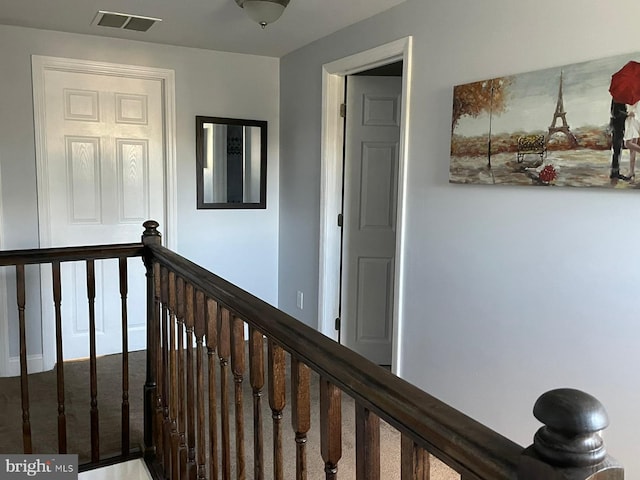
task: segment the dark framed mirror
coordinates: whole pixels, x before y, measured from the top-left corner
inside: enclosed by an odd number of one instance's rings
[[[196,116],[196,157],[197,209],[266,209],[267,130],[267,121],[200,116]]]

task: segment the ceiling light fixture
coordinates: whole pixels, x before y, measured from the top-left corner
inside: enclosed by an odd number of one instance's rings
[[[283,13],[290,0],[235,0],[238,5],[245,10],[247,14],[251,19],[260,24],[263,29],[269,24],[275,22]]]

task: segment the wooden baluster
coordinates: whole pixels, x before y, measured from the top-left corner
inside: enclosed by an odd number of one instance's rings
[[[62,454],[67,454],[67,448],[66,421],[65,404],[64,375],[64,365],[62,335],[62,325],[61,302],[62,297],[61,288],[61,283],[60,262],[55,260],[52,264],[53,294],[56,324],[56,363],[57,385],[58,417],[58,452]]]
[[[177,292],[177,316],[178,330],[177,334],[178,352],[178,419],[179,443],[179,478],[184,479],[187,475],[187,462],[188,450],[186,442],[186,435],[185,431],[186,427],[185,392],[185,377],[186,373],[185,366],[184,335],[185,321],[185,295],[184,280],[178,276],[176,284]]]
[[[187,478],[191,480],[195,479],[197,475],[196,455],[195,450],[196,435],[194,414],[196,409],[194,395],[194,377],[193,344],[194,323],[195,309],[194,307],[195,295],[193,284],[187,283],[185,289],[185,297],[186,313],[185,317],[186,329],[186,359],[187,417],[187,444],[188,448],[187,469]]]
[[[24,265],[16,265],[17,299],[19,325],[20,347],[21,388],[22,414],[23,438],[23,452],[26,454],[32,454],[32,444],[29,405],[28,375],[27,362],[26,328],[25,319],[25,269]]]
[[[254,452],[254,480],[264,480],[263,424],[262,413],[261,399],[264,386],[264,342],[262,333],[250,326],[249,333],[250,381],[253,392]]]
[[[222,307],[218,319],[218,352],[220,367],[221,431],[221,445],[222,453],[221,457],[222,477],[223,480],[230,480],[231,475],[230,440],[230,432],[229,417],[230,413],[229,402],[229,387],[228,383],[229,371],[230,345],[230,313],[226,308]]]
[[[380,480],[380,425],[379,418],[373,413],[360,404],[356,402],[355,411],[356,409],[356,478],[359,480]]]
[[[235,388],[235,427],[236,449],[236,476],[237,480],[245,480],[245,473],[244,430],[243,397],[242,387],[244,378],[245,366],[244,327],[244,322],[239,318],[234,315],[231,320],[232,324],[231,332],[232,336],[231,347],[231,359]]]
[[[162,355],[162,371],[161,375],[162,381],[162,400],[163,418],[162,422],[163,440],[163,463],[166,474],[171,473],[171,422],[169,412],[170,393],[171,385],[169,366],[169,350],[170,346],[169,339],[169,321],[168,298],[169,287],[168,276],[168,271],[166,267],[161,267],[161,315],[162,345],[161,349]]]
[[[204,295],[199,289],[195,293],[195,306],[194,329],[196,340],[196,411],[197,415],[195,432],[196,436],[196,472],[198,480],[206,479],[205,466],[206,454],[205,450],[204,431],[205,427],[204,414],[204,380],[203,353],[202,345],[204,334],[204,318],[205,314],[204,309]]]
[[[146,299],[147,335],[146,376],[144,390],[144,441],[145,455],[150,457],[158,453],[157,446],[157,427],[155,411],[158,394],[157,378],[158,374],[157,365],[157,347],[159,335],[158,308],[158,297],[155,286],[156,282],[155,269],[149,245],[161,243],[161,238],[157,229],[158,223],[154,221],[144,222],[145,230],[142,236],[142,242],[145,246],[143,260],[146,271]]]
[[[196,293],[196,307],[195,326],[197,365],[196,371],[197,373],[197,462],[197,476],[198,480],[206,480],[206,460],[205,437],[205,416],[204,411],[205,403],[203,354],[203,339],[205,332],[205,298],[203,292],[198,290]]]
[[[430,457],[428,452],[419,446],[409,437],[403,434],[401,441],[401,480],[430,480]]]
[[[209,404],[208,408],[209,418],[209,466],[210,478],[213,480],[218,480],[218,461],[217,418],[216,379],[216,372],[215,357],[217,345],[217,335],[218,307],[217,302],[211,299],[207,299],[207,327],[206,334],[207,338],[208,370],[208,390]]]
[[[307,438],[307,433],[311,426],[310,415],[311,411],[310,402],[310,372],[308,367],[296,358],[292,356],[291,364],[292,426],[295,432],[296,450],[296,480],[306,480],[307,476],[306,446]]]
[[[179,443],[180,439],[177,425],[178,419],[178,375],[177,356],[176,333],[176,313],[177,309],[176,300],[176,280],[175,273],[170,271],[168,275],[168,285],[169,317],[170,318],[169,331],[170,354],[169,359],[170,381],[170,391],[169,395],[170,415],[171,463],[171,478],[178,480],[180,473]]]
[[[86,260],[87,282],[87,290],[89,313],[90,358],[90,373],[91,419],[91,462],[98,462],[100,457],[99,448],[99,417],[97,395],[97,374],[96,351],[96,336],[95,313],[95,264],[94,260]]]
[[[128,339],[128,325],[127,302],[128,288],[127,257],[120,257],[119,262],[121,309],[122,331],[122,395],[121,418],[121,452],[123,456],[128,455],[130,448],[129,396]]]
[[[156,328],[157,332],[156,341],[156,365],[157,379],[156,400],[155,429],[156,435],[157,457],[160,462],[164,462],[164,450],[169,447],[164,445],[164,434],[163,419],[164,415],[163,400],[164,383],[166,382],[163,371],[163,327],[161,297],[161,272],[160,265],[156,263],[154,266],[155,292],[156,302],[155,301]]]
[[[341,391],[334,385],[324,378],[320,378],[320,415],[321,437],[321,454],[325,464],[325,474],[327,480],[333,480],[337,479],[338,463],[342,455],[341,444]]]
[[[268,380],[269,402],[272,411],[273,431],[273,458],[274,480],[283,480],[283,464],[282,433],[281,429],[282,413],[286,404],[286,382],[285,375],[286,371],[285,358],[285,351],[270,339],[268,342]]]

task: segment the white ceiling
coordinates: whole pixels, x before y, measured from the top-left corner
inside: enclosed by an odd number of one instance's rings
[[[43,29],[120,38],[224,51],[280,57],[294,50],[347,26],[386,10],[406,0],[292,0],[280,19],[264,30],[250,20],[234,0],[0,0],[0,24],[14,25]],[[103,10],[159,18],[163,18],[145,33],[91,25],[98,10]]]

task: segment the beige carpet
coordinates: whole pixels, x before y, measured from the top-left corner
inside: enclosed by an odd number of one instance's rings
[[[90,400],[89,361],[73,361],[64,363],[65,387],[65,409],[67,425],[68,453],[79,453],[79,464],[90,461]],[[98,402],[101,457],[119,454],[121,442],[121,407],[122,399],[121,355],[111,355],[98,358]],[[29,375],[30,420],[34,453],[46,453],[57,452],[58,447],[57,438],[58,413],[56,371],[46,372]],[[0,378],[0,453],[22,453],[22,421],[20,377]],[[142,388],[145,377],[145,351],[130,353],[129,397],[131,420],[131,446],[142,444]]]
[[[69,452],[79,453],[81,464],[88,461],[90,453],[89,436],[90,402],[88,361],[65,362],[67,428]],[[100,450],[103,457],[118,453],[120,448],[121,355],[113,355],[98,358],[98,405],[100,417]],[[31,403],[30,408],[34,453],[57,452],[57,399],[55,371],[31,375],[29,381]],[[22,440],[20,382],[18,377],[0,379],[0,453],[22,453]],[[142,444],[142,388],[145,376],[145,352],[132,352],[130,357],[131,446]],[[343,422],[342,458],[338,465],[339,479],[355,479],[355,413],[353,400],[343,394],[342,412]],[[400,434],[386,423],[381,422],[381,479],[386,480],[400,479]],[[324,465],[320,455],[319,418],[317,376],[312,374],[312,428],[308,436],[307,449],[309,480],[324,478]],[[253,418],[252,393],[247,376],[243,386],[245,425],[246,478],[253,478]],[[282,421],[285,478],[295,478],[295,442],[290,417],[289,398]],[[265,385],[262,401],[264,424],[265,478],[272,478],[273,465],[272,446],[272,420],[267,398],[267,386]],[[436,460],[432,458],[432,480],[452,480],[460,478],[457,474]],[[233,393],[229,401],[232,409],[230,423],[233,430]],[[236,442],[232,435],[232,448]],[[233,387],[233,380],[228,383]]]

